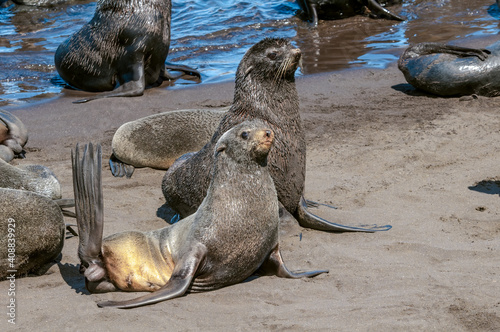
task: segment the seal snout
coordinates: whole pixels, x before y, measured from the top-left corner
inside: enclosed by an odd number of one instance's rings
[[[300,61],[301,57],[301,50],[298,48],[296,48],[291,50],[291,55],[292,57],[295,61],[296,62]]]
[[[256,132],[255,136],[256,140],[257,138],[259,150],[263,151],[265,150],[269,151],[271,147],[274,142],[274,132],[270,129],[263,129]]]

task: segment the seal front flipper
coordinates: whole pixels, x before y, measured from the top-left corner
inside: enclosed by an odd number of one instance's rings
[[[264,276],[275,275],[282,278],[293,278],[295,279],[305,277],[313,277],[318,275],[322,273],[328,273],[328,270],[321,270],[302,272],[292,272],[288,270],[283,261],[281,254],[279,250],[279,244],[278,243],[274,249],[271,252],[268,257],[256,272],[257,275]]]
[[[142,96],[146,87],[144,72],[144,66],[143,61],[139,61],[134,63],[132,67],[132,73],[128,73],[121,79],[122,83],[115,89],[111,91],[99,93],[100,94],[96,96],[78,100],[72,103],[84,103],[93,100],[105,98],[116,97],[125,97]],[[135,80],[129,80],[131,76]]]
[[[376,225],[364,225],[352,226],[339,224],[331,222],[316,215],[310,212],[307,207],[307,203],[303,196],[302,196],[297,210],[298,218],[297,218],[299,223],[302,227],[325,231],[343,232],[347,231],[366,232],[387,231],[393,227],[389,225],[380,226]]]
[[[405,18],[394,14],[382,6],[375,0],[367,0],[365,6],[375,15],[373,16],[389,19],[401,21],[405,21],[407,19]]]
[[[298,1],[300,6],[305,9],[304,11],[308,18],[308,19],[312,21],[312,25],[316,27],[318,24],[318,16],[316,8],[316,5],[310,0],[300,0]]]
[[[207,248],[202,243],[197,243],[190,246],[191,250],[182,257],[176,264],[171,277],[167,283],[158,290],[149,294],[133,299],[125,301],[108,301],[100,302],[96,305],[100,307],[112,307],[124,309],[132,308],[156,303],[184,295],[194,278],[200,264],[203,261],[207,254]]]
[[[424,55],[439,54],[441,53],[450,54],[460,57],[471,57],[473,56],[478,58],[482,61],[486,60],[491,53],[491,51],[484,49],[477,49],[445,44],[441,43],[429,42],[424,42],[413,45],[406,49],[400,59],[400,63],[401,62],[407,59],[413,58]]]
[[[126,176],[126,178],[131,178],[134,172],[135,168],[134,166],[125,163],[120,160],[112,153],[112,154],[109,159],[109,163],[112,175],[115,177],[121,177]]]

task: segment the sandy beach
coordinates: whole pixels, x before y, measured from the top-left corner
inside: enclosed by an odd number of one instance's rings
[[[499,147],[500,135],[499,98],[438,98],[420,93],[407,84],[396,65],[383,70],[350,70],[298,78],[297,85],[307,140],[306,198],[338,206],[338,210],[320,209],[316,212],[332,221],[392,225],[391,231],[376,233],[329,233],[302,228],[298,225],[283,225],[280,240],[284,260],[290,269],[330,269],[329,273],[310,279],[291,280],[274,277],[263,277],[212,292],[193,294],[154,305],[130,310],[99,309],[96,301],[128,299],[140,295],[135,293],[88,294],[78,270],[78,238],[68,235],[60,260],[45,275],[16,279],[16,325],[7,323],[8,281],[0,282],[3,313],[0,320],[0,330],[75,331],[99,330],[142,331],[248,331],[280,330],[303,331],[500,331],[500,240],[500,184]],[[178,109],[219,107],[231,105],[234,83],[225,83],[178,89],[149,89],[143,97],[96,100],[85,104],[71,104],[87,93],[68,90],[60,97],[27,108],[9,109],[27,125],[30,134],[27,159],[15,161],[20,164],[42,164],[51,168],[62,182],[64,197],[73,198],[70,151],[78,143],[94,142],[103,144],[103,175],[105,210],[105,236],[124,230],[147,230],[164,227],[163,198],[160,186],[164,171],[138,168],[131,179],[113,178],[107,165],[113,133],[121,124],[151,114]]]

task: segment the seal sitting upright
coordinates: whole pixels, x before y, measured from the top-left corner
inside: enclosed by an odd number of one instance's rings
[[[117,302],[112,301],[97,303],[101,307],[130,308],[159,302],[183,295],[187,291],[208,291],[244,281],[253,274],[274,275],[285,278],[312,277],[329,271],[316,271],[297,273],[290,272],[284,265],[279,248],[279,210],[276,190],[268,170],[267,157],[273,143],[274,135],[270,127],[259,121],[241,123],[221,136],[215,147],[211,181],[205,198],[196,213],[170,226],[150,232],[126,232],[115,234],[101,240],[103,223],[100,146],[94,151],[92,145],[85,149],[83,158],[80,162],[78,146],[73,163],[75,196],[80,242],[78,251],[81,262],[81,270],[85,276],[87,289],[92,292],[105,292],[117,290],[136,291],[153,291],[153,293],[129,301]]]
[[[220,137],[228,130],[246,120],[259,119],[265,122],[275,133],[275,147],[269,155],[269,168],[277,191],[281,209],[279,213],[283,216],[294,215],[302,226],[327,231],[366,231],[370,232],[390,229],[390,226],[373,226],[363,227],[342,225],[325,220],[308,211],[306,201],[303,197],[305,181],[306,161],[306,142],[299,111],[299,100],[295,84],[295,72],[301,59],[301,51],[293,47],[287,39],[273,38],[266,38],[253,46],[247,51],[237,69],[233,104],[221,121],[210,141],[198,153],[182,155],[168,170],[163,178],[162,189],[168,205],[183,217],[194,213],[205,197],[210,180],[210,171],[214,158],[212,151]]]
[[[98,98],[142,95],[147,86],[159,85],[165,79],[173,79],[167,72],[167,68],[186,72],[192,75],[200,77],[199,73],[195,70],[184,66],[165,66],[170,44],[171,0],[99,0],[92,20],[86,24],[77,32],[59,46],[55,54],[55,66],[61,77],[70,85],[82,90],[94,92],[108,91],[98,96],[81,100],[76,102],[84,102]]]

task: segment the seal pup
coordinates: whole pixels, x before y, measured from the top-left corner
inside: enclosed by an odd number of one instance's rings
[[[469,48],[439,43],[427,43],[414,44],[407,48],[398,60],[398,67],[403,73],[407,82],[419,89],[429,93],[441,96],[481,95],[491,97],[500,95],[500,42],[493,43],[484,49]]]
[[[104,92],[97,96],[75,101],[78,103],[100,98],[115,97],[138,96],[142,95],[146,87],[159,85],[164,80],[175,79],[166,69],[181,71],[201,78],[200,72],[185,66],[165,65],[170,43],[171,0],[98,0],[93,19],[60,45],[55,54],[55,66],[60,76],[70,85],[81,90],[93,92]]]
[[[395,14],[384,8],[384,6],[398,4],[402,2],[401,0],[297,0],[298,3],[305,14],[308,20],[312,21],[313,25],[317,25],[319,19],[333,20],[345,18],[361,14],[366,14],[373,18],[383,18],[401,21],[405,21],[405,18]]]
[[[22,121],[11,113],[0,109],[0,158],[6,162],[10,162],[13,158],[24,158],[25,156],[24,146],[27,142],[28,138],[28,132]]]
[[[229,108],[225,107],[218,109],[194,109],[165,112],[149,116],[123,124],[115,133],[112,140],[112,154],[109,161],[111,172],[116,177],[131,177],[136,167],[149,167],[159,169],[168,169],[176,159],[186,153],[200,150],[211,137],[222,118]]]
[[[293,47],[287,39],[275,38],[266,38],[253,46],[247,51],[237,69],[233,104],[230,109],[224,116],[210,141],[197,153],[181,156],[167,171],[162,182],[162,188],[167,204],[183,217],[193,214],[204,199],[210,180],[210,171],[214,158],[212,151],[223,133],[245,120],[259,119],[268,124],[275,134],[275,147],[269,155],[270,172],[275,184],[281,206],[280,213],[287,218],[290,213],[297,218],[301,226],[328,231],[366,231],[370,232],[390,229],[390,226],[348,226],[330,222],[311,213],[307,208],[307,202],[303,197],[306,166],[306,141],[299,110],[299,100],[295,85],[295,72],[301,59],[301,51]]]
[[[74,183],[77,217],[80,239],[78,252],[81,262],[81,270],[85,276],[87,289],[91,292],[105,292],[117,290],[134,291],[153,291],[153,293],[134,299],[120,302],[110,301],[97,303],[101,307],[131,308],[159,302],[180,296],[190,291],[197,292],[213,290],[244,281],[254,273],[289,278],[313,277],[329,271],[291,272],[284,265],[279,248],[279,207],[275,187],[267,167],[267,156],[273,144],[274,134],[268,125],[258,121],[240,123],[221,136],[215,147],[211,181],[205,198],[196,213],[170,226],[150,232],[125,232],[112,235],[102,240],[103,216],[100,153],[100,145],[94,150],[92,144],[85,148],[83,157],[80,161],[78,146],[73,159]]]
[[[4,280],[11,274],[15,274],[16,278],[30,273],[41,274],[45,272],[47,267],[60,253],[64,245],[65,227],[63,215],[59,205],[49,198],[30,191],[0,188],[0,226],[2,230],[2,236],[0,236],[0,280]]]

